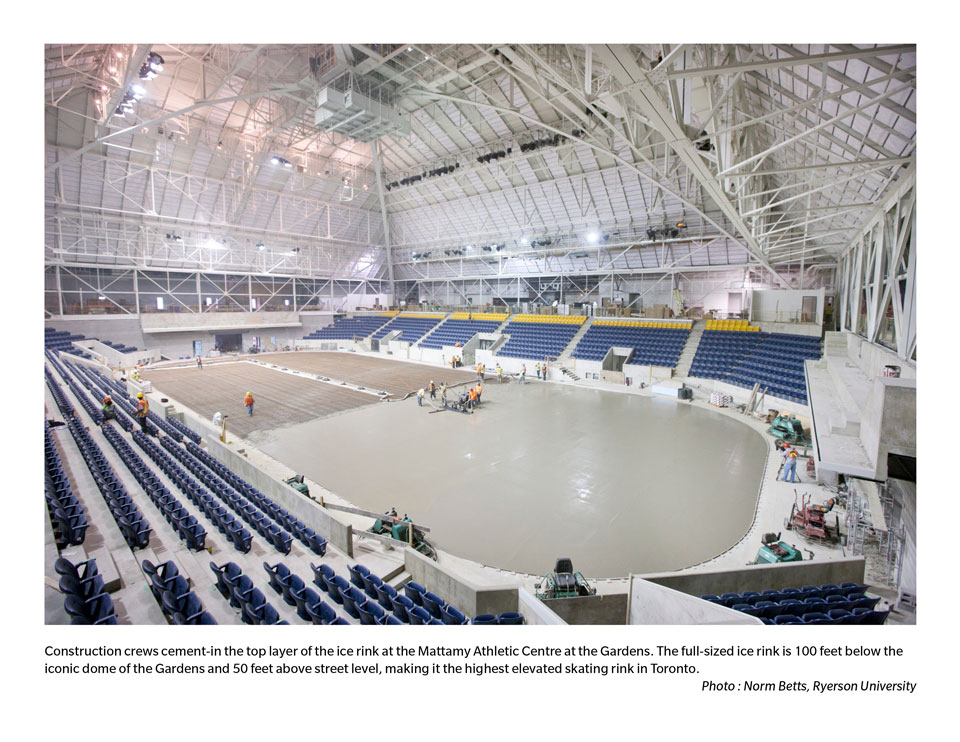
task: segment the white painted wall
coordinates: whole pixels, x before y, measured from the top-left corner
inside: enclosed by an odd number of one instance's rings
[[[815,324],[822,325],[824,308],[825,290],[822,288],[814,290],[778,290],[770,289],[750,291],[750,319],[754,321],[779,322],[799,322],[804,297],[812,297],[816,299],[817,305]]]

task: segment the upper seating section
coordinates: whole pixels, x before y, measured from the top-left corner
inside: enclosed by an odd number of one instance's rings
[[[304,336],[304,339],[340,339],[351,340],[358,337],[365,338],[369,336],[389,321],[390,317],[375,315],[366,315],[362,316],[336,319],[333,325],[328,326]]]
[[[497,356],[536,359],[545,358],[555,358],[560,355],[586,320],[586,316],[566,315],[561,316],[545,315],[529,315],[521,314],[514,317],[502,331],[511,337],[499,350]]]
[[[67,331],[61,331],[48,327],[45,330],[44,342],[45,348],[52,351],[63,351],[86,357],[90,357],[86,352],[76,349],[72,342],[86,340],[96,340],[122,353],[137,351],[136,347],[129,347],[122,344],[96,338],[88,338],[81,334],[72,334]]]
[[[421,346],[427,348],[440,348],[445,345],[450,346],[467,343],[477,332],[494,332],[508,315],[504,314],[488,314],[459,312],[454,314],[444,322],[426,338],[420,341]]]
[[[758,381],[771,395],[802,404],[807,404],[807,398],[803,362],[807,360],[821,358],[821,342],[819,337],[752,331],[706,330],[703,334],[690,370],[690,376],[718,379],[741,387],[750,388]]]
[[[441,315],[434,315],[409,313],[398,315],[382,327],[373,335],[373,339],[381,339],[391,332],[399,330],[402,334],[396,339],[413,344],[418,341],[445,318]]]
[[[783,588],[779,590],[747,591],[740,593],[724,593],[720,595],[701,595],[703,599],[756,617],[768,624],[884,624],[890,612],[874,610],[880,599],[865,596],[868,586],[855,583],[843,583],[839,585],[830,584]]]
[[[634,348],[628,363],[640,365],[651,365],[671,368],[675,366],[689,335],[689,327],[675,325],[663,322],[619,322],[607,320],[596,320],[581,339],[573,353],[574,358],[585,360],[603,360],[611,346]]]
[[[711,320],[706,321],[705,330],[717,330],[737,332],[759,332],[760,328],[756,326],[750,326],[748,320]]]

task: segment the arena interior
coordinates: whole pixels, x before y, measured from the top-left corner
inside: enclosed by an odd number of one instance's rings
[[[916,46],[909,44],[410,44],[63,44],[45,46],[44,487],[45,620],[47,624],[533,625],[546,624],[911,624],[916,622]]]

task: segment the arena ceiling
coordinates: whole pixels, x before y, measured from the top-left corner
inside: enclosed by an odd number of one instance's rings
[[[675,269],[759,268],[779,283],[786,265],[832,266],[885,195],[915,167],[916,53],[913,45],[604,45],[472,44],[426,45],[410,43],[329,45],[53,45],[46,47],[46,263],[423,280],[577,272],[657,273]],[[375,138],[352,117],[316,124],[323,90],[363,94],[393,112],[403,124]],[[161,55],[164,68],[150,79],[140,79],[151,54]],[[136,100],[123,100],[139,84]]]

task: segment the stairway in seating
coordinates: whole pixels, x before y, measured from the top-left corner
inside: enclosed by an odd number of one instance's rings
[[[559,366],[561,373],[575,381],[579,381],[581,378],[568,368],[564,366]]]
[[[695,321],[680,356],[679,357],[675,369],[674,376],[683,378],[688,376],[691,367],[707,321],[702,319]]]
[[[593,322],[593,318],[588,317],[581,326],[579,330],[575,334],[557,359],[558,363],[563,364],[568,363],[573,364],[575,361],[571,355],[576,348],[582,338],[586,333]]]

